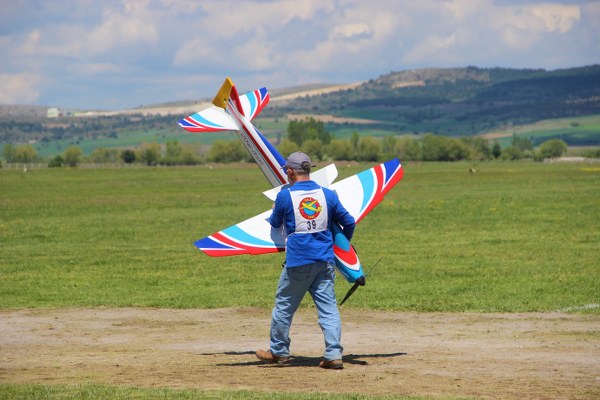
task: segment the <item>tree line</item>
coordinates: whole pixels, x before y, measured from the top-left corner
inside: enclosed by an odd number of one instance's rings
[[[506,160],[517,160],[527,158],[537,160],[561,156],[567,151],[567,144],[559,139],[548,140],[535,149],[531,139],[513,135],[511,145],[503,149],[498,143],[491,143],[482,137],[466,137],[454,138],[431,134],[423,135],[417,138],[402,136],[387,136],[380,138],[369,136],[362,136],[357,132],[353,132],[350,138],[342,139],[334,138],[326,129],[324,123],[313,118],[300,121],[290,121],[287,130],[287,136],[281,140],[277,147],[280,153],[285,156],[299,150],[308,154],[316,161],[331,160],[364,161],[375,162],[397,157],[404,161],[481,161],[497,159]],[[96,148],[87,157],[78,146],[70,146],[61,154],[46,160],[39,156],[33,146],[28,144],[15,146],[8,144],[3,147],[3,159],[9,163],[34,163],[47,162],[49,167],[76,166],[81,163],[113,164],[115,163],[155,165],[195,165],[209,162],[222,163],[245,161],[252,162],[252,158],[239,140],[216,140],[210,147],[193,144],[181,144],[176,140],[172,140],[163,145],[155,142],[143,144],[134,149]],[[600,157],[600,148],[588,150],[587,157]]]

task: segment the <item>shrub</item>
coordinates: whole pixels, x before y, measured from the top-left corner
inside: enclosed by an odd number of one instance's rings
[[[57,155],[49,161],[48,166],[50,168],[52,168],[63,167],[64,163],[64,160],[62,156],[58,155]]]
[[[76,167],[81,160],[83,156],[83,152],[79,147],[75,146],[70,146],[65,150],[63,155],[64,161],[67,164],[71,167]]]
[[[354,151],[351,143],[347,140],[333,139],[327,147],[327,154],[334,160],[352,160],[354,157]]]
[[[568,147],[567,143],[560,139],[553,139],[543,142],[540,146],[538,152],[539,157],[543,159],[548,158],[560,157],[566,152]]]
[[[132,150],[126,149],[128,150],[123,150],[121,153],[121,158],[125,163],[130,164],[135,162],[136,160],[136,155],[134,151]]]
[[[381,151],[381,147],[380,143],[376,138],[372,137],[364,137],[360,139],[358,147],[358,160],[363,161],[378,161]]]
[[[324,145],[320,140],[316,139],[310,139],[303,142],[302,151],[311,157],[312,161],[322,160],[324,155]]]
[[[299,149],[298,145],[294,142],[288,139],[283,139],[277,147],[279,152],[281,153],[283,157],[286,157],[291,154],[299,150]]]

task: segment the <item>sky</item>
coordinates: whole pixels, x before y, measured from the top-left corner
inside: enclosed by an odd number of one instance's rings
[[[71,109],[114,110],[181,100],[195,100],[212,97],[226,76],[230,76],[241,92],[261,87],[280,88],[313,83],[351,83],[374,79],[393,71],[470,66],[491,67],[560,69],[600,63],[600,0],[546,1],[526,0],[122,0],[0,0],[0,104],[31,104]]]

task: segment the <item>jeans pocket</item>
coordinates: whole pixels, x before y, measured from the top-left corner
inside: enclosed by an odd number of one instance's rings
[[[304,281],[310,278],[311,272],[311,266],[301,266],[299,267],[293,267],[288,269],[288,276],[289,276],[291,280],[298,281]]]

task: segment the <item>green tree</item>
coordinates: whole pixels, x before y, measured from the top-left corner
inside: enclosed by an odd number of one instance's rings
[[[136,160],[136,155],[134,151],[129,149],[128,149],[121,151],[121,158],[126,164],[130,164],[135,162]]]
[[[100,147],[93,150],[90,155],[90,161],[94,163],[116,163],[119,157],[119,153],[117,149],[110,149],[108,148]]]
[[[413,161],[421,159],[421,150],[418,141],[408,137],[404,137],[399,139],[397,145],[397,151],[396,155],[402,160],[411,160]]]
[[[301,148],[303,152],[307,154],[314,161],[318,160],[322,160],[324,156],[324,145],[320,140],[316,139],[309,139],[304,142]]]
[[[543,142],[540,146],[538,154],[540,158],[544,159],[545,158],[550,158],[559,157],[567,151],[568,147],[567,143],[560,139],[554,139]]]
[[[504,160],[518,160],[524,158],[524,152],[517,147],[515,146],[509,146],[502,151],[502,156],[500,157]]]
[[[334,139],[333,138],[327,147],[326,151],[329,156],[334,160],[352,160],[354,157],[354,151],[351,144],[348,140]]]
[[[7,163],[8,162],[13,162],[14,152],[14,148],[12,144],[5,144],[3,147],[3,156]]]
[[[278,149],[281,154],[285,157],[289,156],[291,154],[299,150],[299,146],[295,142],[290,140],[291,139],[283,139],[278,146]]]
[[[177,140],[170,140],[172,141],[167,141],[166,146],[166,158],[176,160],[180,157],[183,151],[182,147]]]
[[[201,164],[202,160],[197,151],[196,147],[190,144],[184,147],[183,148],[180,158],[182,165],[194,165]]]
[[[422,159],[425,161],[448,161],[447,150],[447,146],[448,138],[441,136],[431,134],[423,135],[422,142]]]
[[[448,161],[457,161],[471,159],[473,158],[473,152],[471,148],[463,141],[457,139],[447,138],[445,149],[445,159]]]
[[[213,142],[213,143],[208,153],[208,161],[223,163],[240,161],[244,160],[248,152],[240,141],[231,141],[217,140]]]
[[[470,152],[469,159],[474,160],[489,160],[492,156],[488,141],[481,137],[464,137],[459,139],[462,142],[468,146],[471,151]]]
[[[500,144],[497,142],[495,142],[492,148],[492,156],[496,159],[497,159],[501,156],[502,152],[502,150]]]
[[[301,147],[305,140],[318,140],[327,145],[331,140],[331,134],[327,131],[323,122],[319,121],[312,117],[310,117],[304,120],[291,120],[288,125],[288,139],[294,142]]]
[[[394,158],[397,154],[398,148],[398,138],[392,135],[388,135],[383,138],[381,145],[384,159]]]
[[[358,149],[360,140],[360,136],[358,132],[354,131],[353,130],[350,141],[352,145],[353,149],[356,155],[358,153]]]
[[[598,148],[593,148],[589,149],[584,152],[583,156],[589,158],[600,158],[600,147],[596,147]]]
[[[63,156],[65,163],[71,167],[76,167],[81,161],[83,157],[83,152],[79,147],[75,146],[70,146],[64,151]]]
[[[140,151],[140,159],[148,165],[154,165],[158,164],[159,160],[160,160],[162,151],[160,146],[161,145],[155,142],[150,143],[142,145]]]
[[[28,145],[21,145],[17,146],[13,149],[11,162],[24,163],[29,163],[34,161],[37,157],[37,152],[31,145],[27,144]]]
[[[381,146],[379,140],[370,136],[365,137],[361,138],[358,148],[358,160],[365,161],[378,161],[381,151]]]
[[[533,143],[531,139],[532,138],[518,137],[515,131],[512,136],[511,145],[512,146],[513,146],[524,152],[525,151],[529,150],[533,150]]]
[[[63,167],[64,164],[64,160],[62,156],[58,155],[57,155],[49,161],[48,166],[50,168]]]

